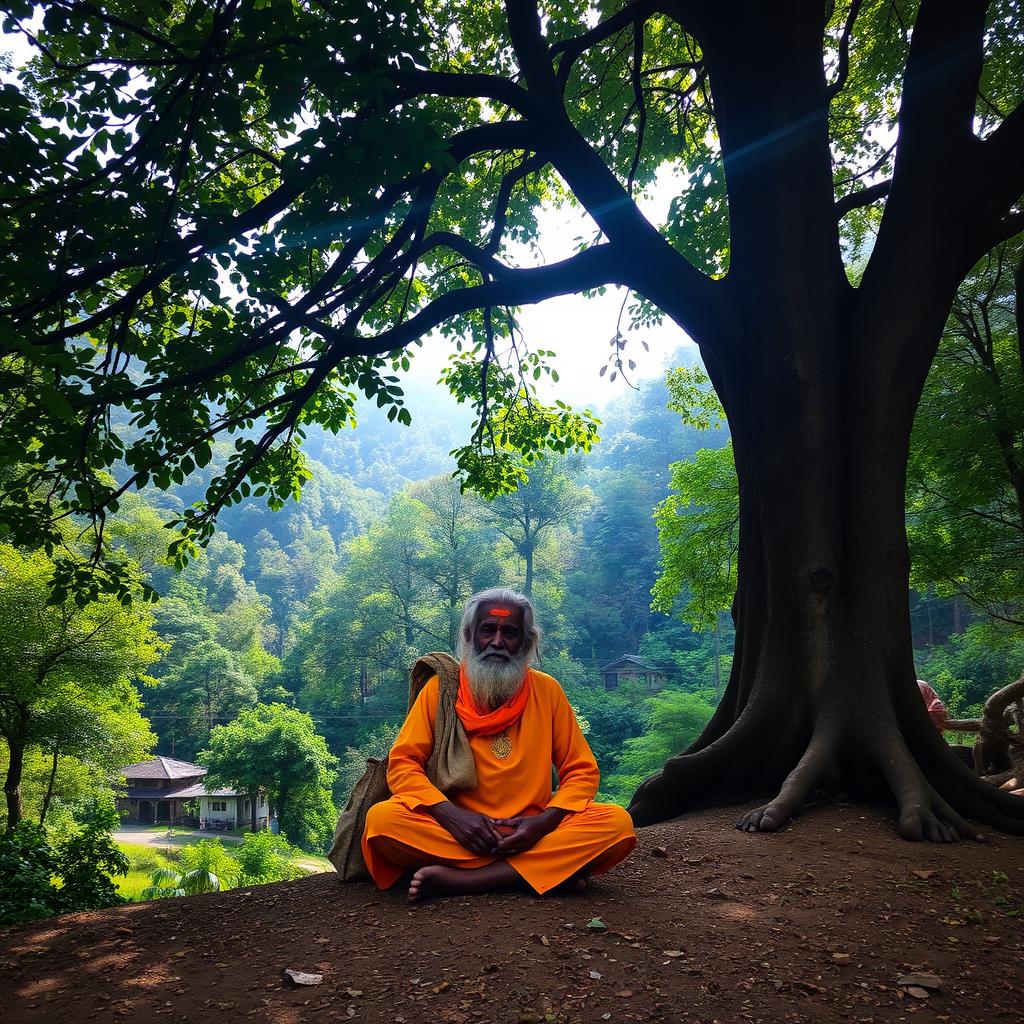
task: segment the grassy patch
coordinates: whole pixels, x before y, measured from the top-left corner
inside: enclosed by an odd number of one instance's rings
[[[127,875],[113,878],[120,895],[132,902],[139,902],[143,900],[142,892],[152,885],[150,872],[138,870],[131,870]]]
[[[121,842],[116,844],[129,859],[130,869],[128,875],[113,879],[120,894],[135,903],[144,900],[142,893],[152,885],[151,875],[158,869],[167,868],[177,871],[182,870],[179,860],[182,848],[198,842],[202,839],[225,838],[221,837],[195,835],[178,837],[181,845],[173,849]],[[299,852],[288,858],[288,862],[304,874],[320,873],[334,871],[333,867],[325,857]],[[232,852],[232,843],[223,843],[228,855]]]
[[[117,843],[118,848],[122,850],[128,858],[132,870],[147,871],[152,872],[158,868],[171,866],[172,855],[168,856],[167,852],[161,849],[141,844]]]
[[[304,871],[311,873],[319,873],[332,872],[335,870],[333,866],[327,858],[305,853],[301,853],[291,858],[290,862]]]

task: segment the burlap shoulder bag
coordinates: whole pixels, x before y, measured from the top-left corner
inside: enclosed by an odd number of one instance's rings
[[[408,705],[410,709],[423,687],[436,674],[440,684],[432,753],[424,770],[431,782],[447,795],[476,787],[475,763],[469,741],[455,710],[458,687],[458,664],[452,656],[442,652],[432,652],[418,659],[411,670]],[[339,817],[332,845],[328,855],[342,882],[367,881],[370,877],[360,848],[368,808],[392,796],[387,784],[388,759],[368,758],[366,771],[354,787],[347,804]]]

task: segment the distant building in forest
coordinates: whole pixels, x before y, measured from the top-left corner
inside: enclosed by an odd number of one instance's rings
[[[651,690],[662,688],[667,678],[664,672],[637,656],[631,655],[624,655],[599,669],[606,692],[616,690],[622,682],[634,682]]]
[[[117,807],[124,821],[141,824],[177,824],[222,829],[250,825],[252,816],[252,795],[227,788],[210,790],[202,781],[208,770],[203,766],[164,756],[158,756],[150,760],[126,766],[121,770],[127,783],[118,790]],[[256,805],[257,829],[267,828],[269,821],[266,793],[259,792]]]

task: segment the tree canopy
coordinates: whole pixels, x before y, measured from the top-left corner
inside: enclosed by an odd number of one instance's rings
[[[57,604],[51,603],[50,583],[55,565],[40,551],[27,556],[8,545],[0,545],[0,734],[6,742],[9,755],[5,785],[7,828],[15,827],[22,816],[21,783],[26,751],[35,746],[51,754],[54,773],[61,754],[82,755],[96,760],[102,782],[109,782],[109,774],[149,749],[155,739],[139,714],[140,698],[133,684],[147,680],[146,670],[160,655],[162,646],[152,627],[152,614],[143,606],[126,606],[109,596],[81,607],[69,599]]]
[[[335,813],[330,794],[337,760],[328,750],[322,737],[317,734],[308,715],[280,704],[270,704],[242,709],[230,724],[214,727],[209,737],[209,748],[200,753],[199,760],[209,768],[205,781],[210,786],[234,786],[253,795],[253,815],[255,820],[255,796],[260,789],[266,790],[271,809],[278,814],[282,829],[294,843],[310,847],[321,847],[333,831]]]
[[[151,481],[164,488],[212,462],[218,437],[234,437],[233,449],[199,502],[180,511],[173,555],[182,562],[210,537],[217,514],[251,492],[278,506],[310,476],[299,443],[316,424],[334,431],[351,423],[357,389],[408,423],[399,378],[423,335],[436,330],[455,342],[446,386],[474,411],[473,435],[455,454],[463,479],[492,495],[524,482],[539,454],[589,448],[597,433],[592,416],[538,400],[533,384],[548,372],[548,349],[526,347],[515,309],[564,293],[621,285],[635,296],[627,317],[638,326],[667,316],[693,336],[730,423],[740,496],[735,660],[723,702],[690,751],[640,786],[631,809],[639,822],[680,812],[740,757],[749,788],[776,787],[778,796],[743,819],[745,829],[776,829],[815,787],[868,774],[882,779],[899,803],[901,834],[940,841],[973,834],[962,814],[1020,829],[1022,808],[961,774],[929,728],[913,682],[903,490],[913,415],[959,284],[986,253],[1024,228],[1024,34],[1017,0],[818,2],[556,2],[296,3],[289,0],[94,6],[55,0],[37,32],[27,29],[30,3],[9,5],[6,28],[30,33],[38,56],[1,95],[0,130],[11,160],[0,181],[8,222],[3,239],[4,494],[0,516],[14,542],[60,546],[60,517],[79,513],[92,522],[94,560],[59,562],[56,589],[123,585],[119,560],[104,557],[104,521],[125,491]],[[537,248],[539,208],[558,201],[579,203],[595,224],[571,257],[547,263]],[[665,224],[650,223],[637,201],[661,173],[677,190]],[[628,334],[614,328],[611,372],[628,366]],[[872,714],[854,714],[849,694]]]

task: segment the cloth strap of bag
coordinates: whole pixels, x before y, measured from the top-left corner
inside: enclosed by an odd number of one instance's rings
[[[475,764],[468,738],[455,711],[458,682],[458,664],[452,656],[441,652],[433,652],[419,659],[410,672],[409,704],[410,708],[423,687],[435,674],[440,683],[433,751],[424,770],[432,783],[447,794],[476,787]],[[353,789],[348,802],[338,819],[333,843],[328,857],[337,870],[340,882],[368,881],[370,877],[361,852],[361,840],[369,807],[391,796],[387,783],[387,760],[369,758],[365,772]]]
[[[439,681],[439,695],[435,719],[433,749],[424,769],[429,780],[446,794],[475,789],[477,784],[475,762],[468,736],[455,708],[459,686],[459,665],[455,658],[445,652],[431,652],[419,658],[410,672],[409,708],[411,708],[424,685],[436,674]]]

